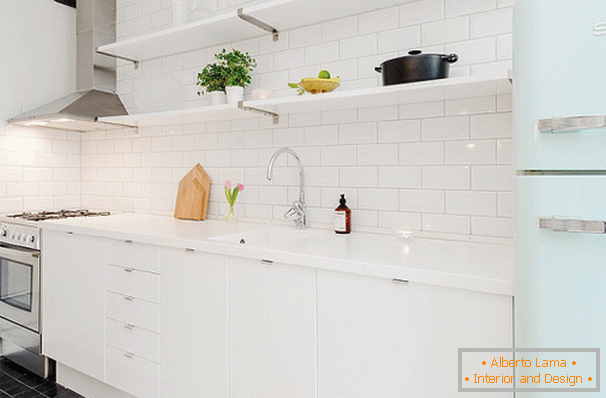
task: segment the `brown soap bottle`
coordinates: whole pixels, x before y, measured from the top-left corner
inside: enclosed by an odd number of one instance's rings
[[[334,214],[334,227],[335,233],[340,234],[349,234],[351,231],[351,210],[347,207],[346,203],[345,194],[340,194],[341,197],[339,201],[339,206],[335,209]]]

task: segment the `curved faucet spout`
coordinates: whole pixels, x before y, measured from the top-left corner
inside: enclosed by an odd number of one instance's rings
[[[276,159],[283,153],[286,153],[292,155],[296,161],[299,169],[299,189],[300,187],[299,196],[299,202],[303,204],[305,203],[304,196],[304,176],[303,165],[299,157],[296,152],[291,149],[287,147],[282,147],[275,152],[270,159],[267,170],[267,174],[266,178],[271,181],[273,174],[273,170]]]
[[[303,165],[297,153],[288,147],[284,147],[277,150],[270,159],[267,170],[267,179],[271,181],[275,162],[279,155],[283,153],[290,154],[295,158],[299,169],[299,200],[294,202],[292,207],[284,216],[288,218],[296,214],[298,217],[295,221],[297,227],[306,229],[307,223],[304,188],[304,174]]]

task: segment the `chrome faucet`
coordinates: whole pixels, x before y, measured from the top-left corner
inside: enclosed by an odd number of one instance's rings
[[[287,147],[284,147],[277,150],[272,156],[269,161],[267,172],[267,179],[271,181],[275,162],[278,156],[283,153],[291,154],[295,159],[298,165],[299,171],[299,199],[293,203],[292,207],[285,213],[284,217],[289,218],[295,215],[298,217],[294,220],[297,227],[301,229],[307,228],[307,220],[305,200],[304,189],[304,172],[302,163],[298,155],[291,149]]]

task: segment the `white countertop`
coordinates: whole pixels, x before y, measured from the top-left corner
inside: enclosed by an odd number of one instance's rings
[[[123,214],[103,217],[87,217],[39,222],[41,230],[67,231],[80,234],[122,240],[131,240],[137,242],[176,248],[188,248],[200,251],[239,257],[265,259],[287,264],[335,270],[365,275],[408,280],[412,282],[444,286],[513,296],[513,245],[503,244],[463,242],[418,238],[408,241],[389,235],[354,233],[347,235],[338,235],[329,230],[305,230],[294,240],[274,242],[270,238],[262,242],[242,245],[212,240],[227,235],[233,235],[234,240],[249,231],[270,229],[277,238],[285,233],[297,235],[296,227],[274,226],[266,224],[238,223],[234,224],[215,220],[195,221],[177,220],[172,217],[137,214]]]

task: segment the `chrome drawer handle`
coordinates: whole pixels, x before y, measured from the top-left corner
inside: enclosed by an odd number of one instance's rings
[[[392,278],[392,283],[399,284],[409,284],[409,280],[400,279],[394,278],[393,280]]]
[[[189,253],[191,253],[195,252],[195,249],[189,248],[185,248],[185,251]]]
[[[124,296],[124,299],[128,301],[131,301],[131,303],[134,299],[134,297],[130,296]]]
[[[129,330],[133,330],[135,326],[133,325],[135,324],[129,324],[131,323],[124,325],[125,328]]]
[[[132,359],[135,355],[135,354],[130,352],[126,352],[125,354],[124,352],[124,356],[130,359]]]
[[[606,115],[585,115],[581,116],[555,117],[548,119],[539,119],[538,130],[556,133],[592,129],[606,127]]]
[[[134,242],[131,240],[125,240],[124,243],[128,244],[132,244]]]
[[[124,268],[124,271],[127,272],[132,273],[133,271],[133,269],[131,268]]]
[[[271,265],[273,264],[273,261],[272,260],[262,259],[261,262],[262,264]]]
[[[598,234],[606,234],[606,222],[598,220],[590,220],[556,217],[550,218],[539,218],[539,227],[542,229],[548,229],[557,232],[577,233]]]

